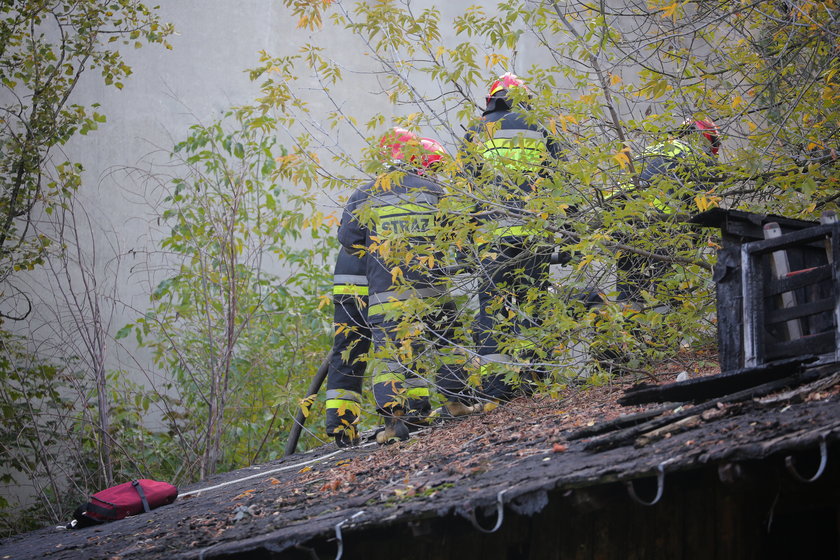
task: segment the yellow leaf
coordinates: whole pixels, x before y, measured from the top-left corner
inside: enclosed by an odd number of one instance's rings
[[[298,471],[298,473],[304,473],[308,472],[312,470],[312,467],[310,466],[306,466]]]
[[[610,77],[610,84],[614,86],[618,84],[622,81],[621,77],[615,74],[611,74]]]
[[[383,191],[387,191],[391,190],[391,180],[388,174],[383,174],[378,176],[375,183],[375,188]]]
[[[695,196],[695,202],[700,212],[704,212],[707,210],[718,206],[720,201],[721,201],[721,197],[701,195]]]
[[[332,302],[332,298],[331,295],[325,294],[321,294],[319,297],[319,301],[318,308],[319,310],[323,308],[324,306],[328,305]]]
[[[314,402],[317,395],[316,394],[312,394],[303,399],[300,400],[299,405],[302,412],[304,416],[304,418],[308,418],[310,412],[310,408]]]
[[[586,254],[580,261],[577,267],[578,272],[586,266],[594,259],[594,255],[592,254]]]
[[[391,271],[391,281],[392,285],[397,283],[397,278],[402,279],[404,278],[403,273],[400,267],[394,267]]]
[[[630,161],[628,153],[629,149],[626,147],[620,151],[613,156],[619,165],[621,169],[625,169]]]
[[[662,18],[670,17],[674,16],[676,11],[679,6],[679,2],[674,2],[674,3],[661,9],[662,14],[661,15]]]
[[[743,104],[743,99],[740,95],[736,95],[732,100],[731,102],[731,106],[732,108],[736,108]]]

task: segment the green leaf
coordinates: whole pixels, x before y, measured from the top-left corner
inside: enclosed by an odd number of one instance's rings
[[[114,339],[118,340],[127,337],[130,333],[134,325],[130,323],[124,326],[116,332]]]

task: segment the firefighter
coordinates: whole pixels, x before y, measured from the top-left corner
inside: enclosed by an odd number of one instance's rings
[[[531,122],[522,114],[527,107],[528,90],[525,82],[512,73],[505,73],[490,86],[481,122],[468,130],[464,138],[463,149],[467,176],[476,179],[482,201],[476,209],[479,220],[479,235],[487,242],[480,246],[479,311],[475,327],[479,361],[479,374],[482,395],[491,401],[505,400],[512,396],[518,382],[514,363],[517,359],[500,349],[501,339],[506,335],[515,335],[523,329],[538,326],[540,318],[526,315],[518,306],[527,301],[529,292],[535,289],[546,290],[548,282],[548,268],[552,247],[544,242],[539,232],[529,231],[524,214],[525,200],[539,192],[559,154],[558,146],[541,124]],[[499,330],[496,314],[515,318],[503,334]]]
[[[635,187],[619,188],[617,193],[606,200],[611,206],[633,198],[634,189],[654,189],[658,191],[651,202],[652,211],[627,225],[634,231],[649,227],[648,221],[653,217],[664,218],[689,211],[688,205],[698,193],[707,190],[714,178],[718,155],[721,147],[721,136],[715,123],[707,119],[701,120],[687,119],[665,140],[646,147],[639,158],[639,173]],[[623,251],[617,258],[617,300],[636,312],[645,304],[644,292],[654,292],[659,281],[670,271],[668,265],[662,261]],[[641,328],[631,326],[630,331],[635,342],[629,347],[618,347],[600,337],[589,350],[593,358],[603,371],[624,371],[629,363],[643,359],[644,351],[638,351],[646,346]],[[621,243],[633,243],[633,231],[615,236]],[[668,254],[667,249],[654,251],[665,258]]]
[[[428,417],[430,410],[430,377],[436,375],[447,398],[455,398],[451,382],[463,378],[451,365],[441,363],[439,348],[451,339],[451,327],[455,313],[455,307],[442,280],[426,265],[413,260],[407,263],[403,257],[389,258],[385,243],[407,243],[414,247],[430,247],[431,231],[439,219],[437,205],[444,193],[440,185],[432,180],[430,174],[445,153],[441,145],[433,140],[419,137],[406,129],[395,128],[383,136],[379,146],[392,165],[391,169],[352,194],[345,209],[338,235],[340,243],[352,254],[364,253],[369,293],[368,321],[372,332],[373,350],[373,392],[378,412],[384,420],[384,428],[376,434],[377,443],[385,444],[408,438],[410,426]],[[413,327],[408,335],[401,310],[408,304],[419,310],[419,334]],[[412,360],[417,357],[428,358],[431,354],[435,370],[430,371],[428,366]],[[404,349],[407,341],[411,350],[407,357]],[[426,306],[413,305],[422,299]]]
[[[368,285],[366,274],[366,257],[354,255],[341,247],[335,264],[333,292],[335,330],[333,348],[328,370],[326,402],[326,430],[340,448],[358,444],[358,433],[356,427],[360,418],[362,398],[362,389],[367,357],[370,346],[370,329],[367,323]]]
[[[651,201],[656,213],[668,215],[687,210],[686,206],[698,192],[707,190],[713,177],[721,144],[720,134],[714,121],[688,119],[679,127],[671,138],[646,148],[640,157],[639,188],[655,188],[661,184],[661,194]],[[638,300],[641,291],[652,289],[655,279],[662,276],[666,268],[643,257],[629,254],[618,257],[619,280],[618,287],[620,301]]]
[[[642,187],[652,186],[663,179],[669,180],[669,188],[665,191],[663,199],[657,198],[653,203],[658,210],[667,214],[676,212],[700,190],[706,190],[713,175],[712,169],[716,166],[721,143],[720,133],[715,123],[710,120],[695,120],[687,119],[677,130],[674,137],[646,148],[641,157],[641,170],[639,174],[639,182]]]

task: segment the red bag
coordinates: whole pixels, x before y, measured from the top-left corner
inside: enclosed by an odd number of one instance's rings
[[[89,501],[76,509],[74,516],[75,520],[74,527],[87,526],[122,519],[129,516],[147,512],[158,507],[172,503],[178,495],[177,487],[165,482],[161,482],[149,479],[140,479],[110,487],[91,496]]]

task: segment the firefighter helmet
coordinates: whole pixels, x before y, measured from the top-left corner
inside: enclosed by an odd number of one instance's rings
[[[400,127],[395,127],[386,133],[380,140],[380,148],[385,158],[389,159],[393,163],[402,163],[418,169],[427,168],[443,159],[446,152],[442,145],[434,139],[418,137],[415,133]]]
[[[405,148],[412,143],[416,144],[420,141],[416,134],[404,128],[399,127],[395,127],[385,133],[380,140],[380,148],[383,155],[386,159],[390,159],[394,163],[402,162],[405,158]]]
[[[527,93],[527,87],[524,81],[511,72],[506,72],[491,84],[486,97],[486,102],[489,103],[492,98],[499,92],[506,91],[516,87],[524,89]]]
[[[708,141],[709,145],[707,151],[717,157],[721,144],[720,133],[715,123],[710,119],[698,120],[686,119],[680,128],[680,137],[696,132],[701,133],[704,138]]]
[[[444,159],[447,153],[444,147],[435,139],[425,137],[420,139],[421,146],[425,152],[421,156],[421,162],[424,168],[428,168],[437,164]]]

